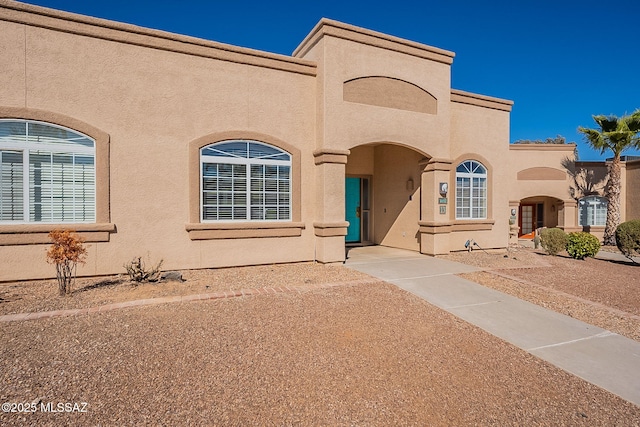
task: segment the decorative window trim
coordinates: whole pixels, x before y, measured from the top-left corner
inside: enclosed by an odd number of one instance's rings
[[[3,159],[0,168],[4,180],[2,192],[10,200],[0,199],[0,224],[31,224],[54,223],[66,224],[95,223],[95,141],[88,136],[58,125],[33,120],[0,118],[0,128],[9,133],[0,140],[0,153]]]
[[[449,221],[453,224],[457,224],[454,231],[466,231],[471,226],[476,224],[478,230],[485,230],[492,229],[495,222],[493,215],[493,168],[490,162],[484,157],[476,153],[472,153],[468,152],[460,155],[451,161],[450,177],[450,181],[453,185],[452,195],[450,197],[454,199],[452,203],[452,209],[449,210]],[[465,161],[475,161],[481,163],[485,168],[487,172],[487,217],[474,219],[460,219],[456,218],[455,185],[457,181],[456,176],[456,168]],[[462,224],[467,224],[466,226]]]
[[[589,195],[579,199],[577,204],[578,224],[582,227],[605,227],[606,225],[607,210],[608,200],[604,197],[597,195]],[[593,222],[597,222],[598,216],[597,211],[600,210],[600,218],[602,219],[601,223],[595,223],[593,224],[589,223],[583,224],[583,209],[587,209],[587,205],[593,205],[596,210],[589,218],[587,222],[592,222],[591,220],[595,220]]]
[[[468,159],[458,163],[457,162],[454,170],[456,179],[455,182],[455,220],[484,220],[488,218],[488,172],[486,167],[480,162],[472,159]],[[464,179],[469,181],[469,194],[468,198],[470,203],[469,208],[469,216],[458,216],[458,179]],[[472,195],[475,188],[474,183],[477,180],[484,180],[484,206],[475,206],[472,202],[477,199]],[[469,162],[474,170],[467,172],[458,171],[458,169]],[[474,209],[481,209],[484,208],[484,215],[480,216],[474,216]],[[482,168],[483,172],[476,172],[476,168]]]
[[[305,227],[305,224],[301,222],[268,222],[258,221],[256,222],[216,223],[208,223],[186,224],[185,228],[188,232],[191,240],[233,239],[248,238],[287,237],[294,237],[301,236],[302,231]]]
[[[301,154],[299,149],[285,142],[271,136],[255,132],[237,131],[231,131],[206,135],[189,143],[189,222],[184,226],[191,240],[227,239],[271,237],[285,237],[300,236],[305,224],[301,222]],[[268,144],[288,152],[291,157],[291,168],[290,172],[291,182],[291,219],[286,221],[266,221],[202,222],[200,218],[201,206],[201,191],[200,187],[201,173],[200,150],[209,145],[228,140],[249,140]]]
[[[110,233],[117,231],[115,225],[110,223],[110,210],[109,201],[110,197],[109,152],[110,137],[107,133],[79,120],[60,114],[47,111],[27,108],[0,107],[0,119],[32,120],[64,127],[88,136],[95,141],[95,158],[96,200],[95,223],[35,223],[13,224],[0,224],[0,245],[20,245],[49,243],[48,233],[54,229],[70,229],[76,231],[89,242],[108,242]]]
[[[208,145],[200,149],[201,183],[202,187],[200,193],[201,201],[200,223],[210,222],[287,222],[291,221],[291,154],[261,141],[233,139]],[[203,184],[206,180],[208,185]]]
[[[451,232],[476,231],[488,231],[492,230],[496,220],[488,219],[481,220],[457,220],[445,222],[425,221],[418,221],[420,233],[433,234],[446,234]]]

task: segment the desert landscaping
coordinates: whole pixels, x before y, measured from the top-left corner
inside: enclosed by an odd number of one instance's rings
[[[186,281],[134,285],[122,276],[78,279],[72,296],[58,297],[55,281],[0,283],[0,315],[105,306],[119,302],[182,295],[219,295],[209,300],[148,305],[32,320],[3,322],[1,330],[2,402],[36,403],[34,413],[1,413],[0,422],[7,425],[122,425],[127,424],[210,425],[640,425],[640,408],[610,393],[565,372],[393,286],[341,266],[299,263],[290,264],[181,272]],[[479,252],[453,254],[446,258],[482,267],[485,271],[465,275],[470,279],[637,340],[640,327],[640,291],[637,287],[637,266],[590,259],[583,261],[545,255],[530,249],[520,248],[505,255]],[[86,403],[85,412],[53,413],[40,410],[61,402]]]

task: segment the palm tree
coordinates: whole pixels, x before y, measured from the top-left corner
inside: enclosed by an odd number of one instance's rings
[[[592,116],[600,129],[592,129],[579,127],[578,131],[584,134],[586,142],[602,154],[608,149],[612,151],[614,155],[613,159],[608,168],[609,176],[605,189],[605,195],[608,199],[607,216],[603,245],[615,245],[615,231],[620,222],[621,164],[621,154],[624,150],[635,147],[640,149],[640,108],[632,114],[620,117],[612,115],[608,116],[600,115]]]

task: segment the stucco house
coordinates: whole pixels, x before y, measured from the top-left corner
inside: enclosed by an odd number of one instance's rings
[[[606,223],[607,200],[605,196],[605,189],[608,179],[608,165],[612,158],[605,161],[576,161],[568,167],[568,172],[572,179],[570,190],[571,194],[577,202],[578,218],[577,225],[579,231],[587,231],[595,235],[602,240]],[[621,156],[621,210],[620,214],[622,222],[634,219],[640,219],[640,156]]]
[[[43,261],[49,233],[53,228],[73,228],[88,241],[89,256],[79,275],[99,275],[123,272],[122,265],[136,255],[164,261],[165,269],[189,269],[316,260],[325,263],[344,261],[346,244],[380,244],[435,255],[461,250],[470,238],[487,248],[503,248],[539,226],[560,226],[570,231],[579,228],[578,202],[569,190],[574,180],[562,162],[573,161],[574,146],[509,145],[510,101],[451,88],[452,52],[322,18],[289,57],[9,1],[0,0],[0,44],[5,60],[0,67],[0,280],[52,277],[53,269]]]

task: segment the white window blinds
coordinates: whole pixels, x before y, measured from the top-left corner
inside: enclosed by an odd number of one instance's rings
[[[90,138],[74,131],[50,124],[25,120],[0,120],[0,222],[30,222],[66,223],[95,222],[96,199],[95,142]]]
[[[201,220],[206,221],[282,221],[291,220],[291,155],[279,148],[256,141],[234,140],[216,143],[201,149]]]

